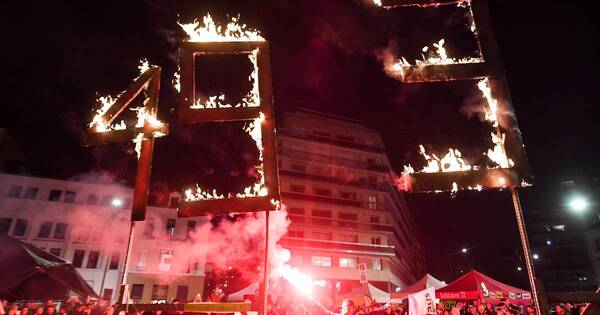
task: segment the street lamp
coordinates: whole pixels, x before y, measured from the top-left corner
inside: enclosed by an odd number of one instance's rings
[[[576,213],[582,213],[586,211],[589,207],[589,202],[585,197],[581,196],[575,196],[569,201],[568,205],[571,210]]]
[[[540,256],[538,255],[540,254],[534,253],[532,256],[534,260],[539,260]]]
[[[461,250],[462,253],[467,253],[468,249],[463,247]]]

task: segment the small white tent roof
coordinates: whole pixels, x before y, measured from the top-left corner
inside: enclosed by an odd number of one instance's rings
[[[446,286],[446,283],[437,279],[429,274],[425,274],[421,279],[409,286],[403,289],[399,292],[391,294],[391,298],[394,299],[399,300],[407,298],[408,295],[416,293],[433,286],[436,290],[445,286]]]

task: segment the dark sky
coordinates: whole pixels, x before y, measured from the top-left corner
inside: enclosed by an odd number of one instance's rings
[[[179,41],[183,35],[176,23],[178,18],[187,21],[211,11],[216,20],[239,13],[243,22],[260,30],[271,43],[276,114],[303,107],[361,119],[371,128],[381,131],[392,162],[398,168],[416,155],[416,144],[430,141],[432,146],[470,144],[481,133],[476,120],[450,114],[474,98],[471,87],[461,84],[405,85],[386,75],[376,54],[390,45],[410,60],[418,56],[420,48],[445,37],[451,57],[476,56],[476,47],[465,26],[464,11],[453,7],[427,10],[411,9],[387,11],[372,6],[367,0],[175,1],[37,1],[7,0],[0,4],[2,35],[0,101],[0,127],[6,127],[23,147],[36,174],[65,178],[92,171],[109,170],[118,176],[128,176],[127,166],[135,165],[131,157],[121,157],[124,147],[82,149],[76,138],[90,118],[96,94],[116,93],[124,89],[137,74],[138,60],[144,57],[163,68],[160,118],[172,122],[176,114],[176,93],[169,85],[175,70]],[[491,10],[500,49],[505,62],[514,105],[536,181],[534,187],[525,189],[522,196],[525,207],[554,207],[543,199],[561,179],[576,175],[598,176],[599,161],[596,80],[599,67],[598,23],[588,2],[512,0],[491,0]],[[407,196],[425,244],[430,272],[445,280],[449,279],[449,254],[464,246],[471,247],[472,261],[479,270],[519,286],[526,283],[526,275],[515,271],[518,263],[519,246],[509,192],[490,191],[478,193],[462,192],[452,199],[448,194]],[[455,264],[462,263],[460,255],[454,255]],[[487,148],[484,142],[475,151]]]

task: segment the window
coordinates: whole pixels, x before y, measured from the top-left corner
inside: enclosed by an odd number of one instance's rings
[[[177,285],[176,298],[181,302],[179,303],[184,303],[187,301],[188,297],[188,286],[182,285],[178,286]]]
[[[332,215],[332,212],[329,210],[313,210],[312,213],[313,216],[324,217],[329,217],[329,219]]]
[[[382,270],[382,263],[381,259],[374,259],[372,262],[372,269],[375,270]]]
[[[342,242],[353,243],[358,243],[358,235],[350,234],[343,234],[339,236],[339,240]]]
[[[97,264],[99,259],[100,252],[98,251],[90,251],[88,255],[88,259],[87,261],[86,268],[90,269],[94,269],[97,268]]]
[[[370,222],[373,223],[380,223],[380,217],[376,215],[371,215],[370,218]]]
[[[288,233],[288,237],[299,238],[304,238],[304,231],[296,230],[289,230]]]
[[[175,235],[175,230],[176,220],[174,219],[167,219],[166,228],[168,237],[174,237]]]
[[[316,130],[314,130],[312,131],[313,135],[320,137],[330,137],[330,133],[328,132]]]
[[[188,238],[190,233],[195,233],[196,231],[196,221],[187,221],[187,230]]]
[[[145,271],[147,267],[147,261],[149,253],[149,249],[142,249],[140,252],[140,254],[137,266],[137,271]]]
[[[56,239],[65,239],[65,238],[68,225],[67,223],[58,222],[55,229],[53,238]]]
[[[332,192],[330,189],[316,188],[314,188],[314,193],[318,195],[325,196],[331,196]]]
[[[8,195],[8,197],[19,198],[21,197],[21,195],[23,187],[19,185],[12,185],[9,190]]]
[[[348,199],[355,200],[357,199],[357,194],[354,192],[350,192],[340,191],[339,193],[339,197],[344,199]]]
[[[291,164],[290,167],[291,170],[301,172],[306,172],[306,165],[295,164]]]
[[[51,229],[52,231],[53,222],[46,221],[42,223],[39,230],[38,235],[39,238],[48,238],[50,237]]]
[[[136,301],[140,301],[143,297],[144,285],[142,284],[133,284],[131,290],[131,299],[135,300]]]
[[[63,201],[63,202],[68,203],[74,203],[75,201],[76,196],[76,192],[72,191],[65,191],[65,195]]]
[[[356,268],[357,266],[357,260],[356,258],[340,257],[339,262],[339,267],[342,268]]]
[[[311,234],[313,239],[322,240],[332,240],[332,233],[330,232],[312,232],[312,234]]]
[[[72,263],[73,267],[77,268],[81,268],[83,263],[83,261],[85,254],[85,250],[75,250],[73,256]]]
[[[169,200],[169,207],[172,208],[177,208],[180,201],[180,199],[179,197],[171,196]]]
[[[104,229],[101,227],[95,227],[93,230],[91,240],[95,242],[102,242],[104,235]]]
[[[62,190],[58,190],[52,189],[49,194],[48,201],[60,201],[62,194]]]
[[[161,250],[160,253],[160,261],[158,266],[158,270],[160,271],[167,272],[171,271],[172,264],[173,260],[173,251],[171,250]]]
[[[8,235],[13,219],[11,218],[6,218],[6,217],[0,219],[0,235]]]
[[[288,210],[288,214],[303,215],[305,214],[305,209],[301,208],[293,207],[289,207]]]
[[[15,225],[12,235],[14,236],[21,237],[25,235],[27,229],[28,221],[27,219],[17,219]]]
[[[301,185],[296,185],[292,184],[291,186],[290,184],[290,190],[293,192],[301,193],[305,193],[306,191],[306,190],[305,186]]]
[[[24,198],[27,199],[36,199],[38,191],[38,188],[36,187],[28,187],[25,191]]]
[[[314,266],[332,267],[331,259],[331,257],[329,256],[311,256],[311,264]]]
[[[112,201],[113,197],[112,195],[103,195],[100,201],[100,206],[110,206],[112,205]]]
[[[80,227],[79,227],[76,239],[78,241],[88,241],[92,227],[90,226],[82,226]]]
[[[381,245],[381,238],[379,237],[371,237],[371,244],[376,245]]]
[[[155,302],[160,301],[166,301],[167,297],[168,289],[169,285],[154,285],[153,287],[151,299]]]
[[[112,299],[113,289],[104,289],[102,294],[102,298],[105,300],[110,301]]]
[[[119,266],[120,258],[120,252],[116,251],[113,251],[111,255],[108,269],[113,270],[118,270]]]
[[[368,208],[371,209],[377,209],[377,198],[378,197],[370,195],[372,196],[368,196]]]
[[[90,205],[97,205],[98,203],[98,196],[96,194],[92,193],[90,193],[87,198],[86,203]]]
[[[60,257],[61,253],[61,249],[59,248],[51,248],[49,251],[49,253],[58,257]]]
[[[149,217],[146,219],[146,223],[144,227],[144,231],[143,234],[148,237],[152,237],[154,232],[155,226],[155,220],[153,217]]]
[[[337,139],[338,139],[342,141],[349,142],[354,142],[354,138],[350,136],[340,135],[336,135]]]
[[[339,212],[338,214],[338,218],[341,220],[351,220],[356,221],[357,219],[357,214],[355,213],[349,213]]]

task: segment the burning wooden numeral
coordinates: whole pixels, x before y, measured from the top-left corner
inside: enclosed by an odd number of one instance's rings
[[[180,98],[179,119],[181,123],[195,123],[241,121],[250,121],[246,130],[256,143],[260,153],[259,159],[263,164],[257,166],[259,177],[257,183],[245,189],[243,193],[227,196],[220,195],[202,190],[199,186],[185,191],[185,200],[179,204],[178,213],[180,217],[199,216],[209,213],[216,214],[235,212],[248,212],[272,210],[277,209],[279,202],[279,185],[277,168],[276,143],[273,117],[272,94],[269,45],[257,32],[248,31],[235,24],[229,24],[224,32],[219,32],[208,15],[204,20],[204,27],[194,24],[181,25],[189,36],[189,41],[182,43],[181,54]],[[195,57],[209,54],[243,54],[248,56],[254,68],[249,78],[252,82],[252,87],[247,95],[237,104],[225,104],[223,95],[215,95],[202,102],[195,96]]]
[[[147,62],[140,67],[141,73],[126,90],[114,99],[108,97],[99,99],[102,105],[89,125],[89,129],[82,135],[83,145],[90,146],[131,141],[135,141],[138,158],[138,164],[136,176],[131,216],[132,221],[143,221],[145,217],[154,142],[154,138],[163,136],[168,134],[168,125],[157,120],[156,116],[157,112],[160,81],[161,68],[157,66],[148,66]],[[146,96],[143,107],[134,109],[137,113],[138,120],[135,126],[127,127],[124,122],[113,124],[116,119],[142,91]]]
[[[392,0],[382,1],[374,0],[377,5],[390,8],[414,6],[423,7],[433,7],[452,4],[468,5],[473,19],[471,29],[478,40],[482,58],[449,58],[445,52],[443,39],[434,44],[434,56],[423,60],[419,60],[412,64],[404,58],[400,58],[395,62],[385,64],[386,72],[403,82],[410,83],[462,80],[478,80],[477,85],[487,105],[483,110],[486,121],[496,130],[490,135],[494,146],[484,154],[496,166],[484,168],[471,167],[462,157],[458,150],[450,149],[441,159],[421,147],[421,154],[428,164],[424,169],[415,171],[410,165],[406,165],[402,176],[398,181],[398,186],[403,190],[415,192],[425,192],[456,191],[460,189],[480,190],[484,188],[498,188],[526,186],[532,181],[532,175],[526,158],[521,135],[518,129],[504,73],[504,68],[492,29],[488,8],[485,0],[458,1],[454,0]]]

